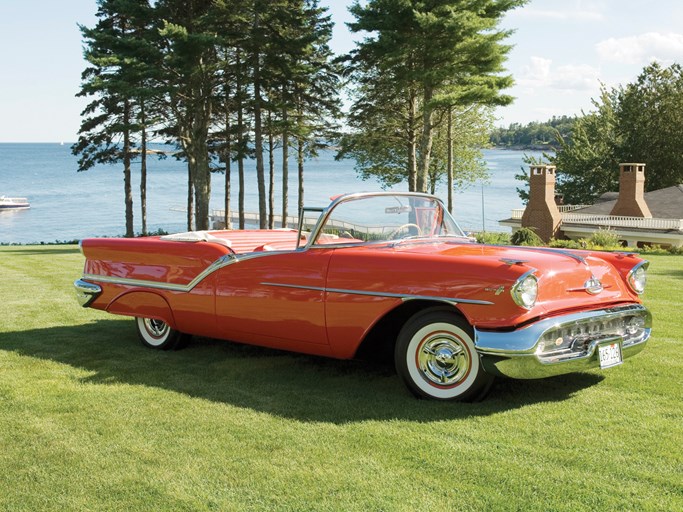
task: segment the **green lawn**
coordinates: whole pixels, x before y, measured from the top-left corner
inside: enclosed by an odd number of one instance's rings
[[[327,360],[210,340],[194,341],[186,350],[166,353],[145,349],[138,343],[132,320],[78,307],[72,295],[72,281],[80,276],[83,259],[75,246],[0,247],[0,510],[292,510],[390,511],[437,510],[601,510],[683,511],[683,412],[682,355],[683,257],[653,255],[646,301],[655,316],[654,335],[645,351],[616,368],[537,381],[499,381],[486,401],[475,404],[448,404],[419,401],[411,397],[389,367],[378,368],[368,363]]]

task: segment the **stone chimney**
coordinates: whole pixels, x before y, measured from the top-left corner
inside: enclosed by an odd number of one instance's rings
[[[556,167],[549,165],[536,165],[530,167],[530,179],[529,200],[522,217],[521,227],[534,228],[537,235],[546,242],[560,234],[561,216],[555,200]]]
[[[610,214],[614,216],[639,217],[651,218],[652,215],[644,199],[645,164],[641,163],[620,163],[620,183],[618,200]]]

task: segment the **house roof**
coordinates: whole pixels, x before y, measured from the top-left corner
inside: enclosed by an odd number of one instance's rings
[[[683,219],[683,184],[677,185],[645,193],[644,198],[654,218],[673,219]],[[574,210],[571,213],[580,213],[602,215],[609,215],[617,202],[618,192],[607,192],[599,197],[593,205],[585,208]]]

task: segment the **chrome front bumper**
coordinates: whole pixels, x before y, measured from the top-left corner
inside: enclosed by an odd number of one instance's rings
[[[95,284],[79,279],[74,282],[76,297],[79,303],[83,307],[88,307],[90,303],[96,299],[102,291],[101,287]]]
[[[630,305],[551,317],[509,332],[475,330],[475,345],[485,369],[488,373],[521,379],[534,379],[580,371],[599,367],[598,346],[619,342],[623,359],[633,356],[643,349],[651,333],[652,318],[650,312],[640,304]]]

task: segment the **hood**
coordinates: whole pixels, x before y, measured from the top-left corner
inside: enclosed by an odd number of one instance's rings
[[[437,243],[407,243],[394,245],[394,251],[437,255],[452,260],[457,260],[462,268],[475,273],[477,268],[486,273],[485,279],[489,284],[487,288],[503,286],[507,297],[511,286],[518,277],[530,271],[537,277],[539,290],[536,304],[533,309],[535,315],[588,307],[595,307],[627,301],[632,302],[639,299],[626,284],[626,272],[640,260],[626,263],[627,269],[615,267],[610,260],[620,257],[609,253],[599,253],[548,248],[480,245],[476,244],[441,242]]]

